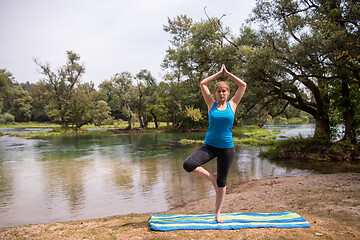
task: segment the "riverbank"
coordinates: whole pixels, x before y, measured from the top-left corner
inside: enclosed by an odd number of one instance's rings
[[[206,132],[206,129],[174,129],[165,126],[157,128],[139,128],[135,127],[131,129],[121,128],[93,128],[89,131],[87,128],[75,129],[68,127],[54,127],[49,131],[32,131],[24,133],[6,133],[6,135],[14,137],[29,138],[54,137],[61,136],[99,136],[103,135],[124,134],[156,133],[185,133]],[[271,132],[265,129],[255,126],[243,126],[239,127],[235,127],[233,130],[234,138],[234,145],[244,145],[260,146],[273,145],[276,141],[277,137],[274,133],[274,131]],[[182,144],[189,144],[200,143],[204,140],[183,139],[179,142]]]
[[[318,162],[316,163],[327,162],[342,162],[353,163],[358,166],[360,162],[360,145],[351,143],[346,141],[341,141],[331,142],[318,139],[314,137],[310,137],[306,138],[299,137],[297,138],[292,138],[285,141],[278,141],[273,148],[271,148],[267,151],[260,154],[264,157],[278,161],[287,161],[295,159],[301,159],[305,163],[311,163]]]
[[[315,174],[311,175],[250,181],[244,184],[229,186],[222,212],[280,212],[288,210],[299,213],[310,223],[311,227],[304,229],[281,229],[271,228],[249,229],[225,231],[216,230],[196,231],[182,231],[158,232],[149,230],[148,221],[149,214],[137,214],[73,222],[40,224],[41,225],[30,225],[0,229],[0,239],[139,239],[276,239],[357,239],[360,234],[360,174],[352,173],[344,173],[340,174]],[[214,197],[188,203],[160,214],[210,213],[213,209],[214,203]]]

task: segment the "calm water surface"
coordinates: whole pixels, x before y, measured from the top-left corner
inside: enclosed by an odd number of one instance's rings
[[[212,185],[204,179],[190,175],[182,167],[183,160],[200,145],[180,145],[177,141],[183,138],[204,138],[204,133],[190,135],[184,134],[142,134],[118,135],[99,137],[60,137],[36,139],[25,139],[6,136],[0,137],[0,227],[3,227],[50,222],[79,220],[132,213],[146,213],[167,210],[172,207],[197,199],[212,196],[213,192]],[[266,148],[246,146],[236,146],[236,158],[232,166],[228,181],[228,185],[241,183],[253,179],[308,174],[315,171],[292,164],[292,166],[283,166],[258,157],[259,152]],[[286,125],[281,134],[286,135],[296,135],[300,131]],[[314,127],[302,125],[299,130],[311,136]],[[216,171],[216,160],[205,165],[211,171]],[[29,129],[0,129],[4,133],[18,131],[29,131]]]

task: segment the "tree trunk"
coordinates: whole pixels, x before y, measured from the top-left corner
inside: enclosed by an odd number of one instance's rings
[[[132,119],[132,115],[131,110],[128,118],[128,127],[125,129],[131,129],[132,127],[132,122],[131,124]]]
[[[343,139],[348,140],[349,140],[353,143],[355,143],[357,142],[356,137],[354,126],[354,115],[352,111],[348,109],[347,109],[345,113],[345,134]]]
[[[343,103],[344,110],[345,124],[345,134],[343,138],[343,140],[349,140],[353,143],[356,143],[356,138],[354,124],[354,112],[351,104],[350,97],[349,87],[347,82],[342,82],[342,96],[344,100]]]
[[[129,106],[125,100],[125,105],[129,112],[128,123],[128,127],[125,129],[131,129],[132,127],[132,121],[131,123],[132,119],[133,115],[132,117],[132,112]]]
[[[324,138],[328,140],[330,139],[330,127],[329,118],[323,114],[319,114],[318,116],[314,116],[315,120],[315,137],[317,137]]]
[[[138,111],[138,117],[140,125],[140,128],[144,128],[144,124],[142,120],[140,107],[142,106],[140,104]]]
[[[158,124],[156,115],[154,113],[152,108],[150,112],[152,114],[154,121],[156,130],[158,128]]]

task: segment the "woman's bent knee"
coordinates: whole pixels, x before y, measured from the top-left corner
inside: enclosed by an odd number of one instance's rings
[[[186,161],[186,159],[183,164],[183,168],[188,172],[191,172],[195,170],[196,169],[196,165],[195,167],[190,161]]]
[[[217,182],[218,187],[225,187],[227,184],[227,179],[225,178],[218,177]]]

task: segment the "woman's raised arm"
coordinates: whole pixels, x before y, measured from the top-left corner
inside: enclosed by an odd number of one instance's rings
[[[222,68],[221,71],[218,72],[206,78],[200,82],[200,86],[202,93],[204,99],[208,107],[208,111],[210,111],[215,101],[211,94],[209,89],[208,86],[212,81],[223,74],[222,72]]]
[[[231,106],[235,113],[236,108],[243,96],[246,89],[247,84],[239,78],[231,73],[226,69],[224,65],[223,66],[224,75],[229,77],[231,79],[237,84],[238,88],[235,94],[229,102]]]

